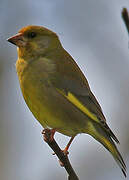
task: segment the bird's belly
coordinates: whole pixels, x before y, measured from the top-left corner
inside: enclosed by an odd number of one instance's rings
[[[48,127],[58,129],[56,130],[68,136],[72,136],[77,134],[83,132],[84,126],[86,126],[86,116],[76,108],[61,95],[57,92],[55,88],[50,85],[48,81],[42,81],[38,78],[32,79],[24,77],[20,82],[20,84],[24,98],[30,110],[36,118],[44,128]]]

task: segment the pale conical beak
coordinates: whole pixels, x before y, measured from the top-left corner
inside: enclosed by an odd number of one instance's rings
[[[8,41],[13,44],[19,47],[27,45],[26,44],[26,42],[24,38],[22,33],[19,33],[7,39],[7,41]]]

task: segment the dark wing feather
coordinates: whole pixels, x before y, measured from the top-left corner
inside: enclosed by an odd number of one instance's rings
[[[119,141],[110,129],[106,123],[106,120],[104,116],[101,108],[98,102],[95,97],[91,91],[87,80],[82,72],[76,63],[70,55],[63,49],[63,50],[59,59],[55,58],[57,69],[56,68],[55,78],[52,79],[53,83],[54,86],[65,93],[66,95],[70,92],[71,93],[78,99],[80,103],[84,105],[91,113],[97,117],[97,122],[100,123],[103,128],[110,133],[111,137],[118,143]]]

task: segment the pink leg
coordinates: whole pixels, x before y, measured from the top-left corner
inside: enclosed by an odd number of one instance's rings
[[[69,154],[68,150],[75,136],[72,136],[70,140],[63,151],[65,155]]]

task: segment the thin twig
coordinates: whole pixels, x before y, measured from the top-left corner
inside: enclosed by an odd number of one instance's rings
[[[59,159],[60,163],[60,165],[64,167],[66,170],[69,176],[68,175],[68,180],[79,180],[79,179],[76,174],[72,167],[68,158],[68,155],[65,155],[58,145],[54,139],[52,141],[51,138],[51,133],[49,129],[45,129],[44,131],[43,129],[43,134],[44,140],[51,148],[55,153]]]
[[[129,34],[129,14],[127,9],[125,8],[123,8],[122,13],[122,17],[127,29],[127,30]]]

